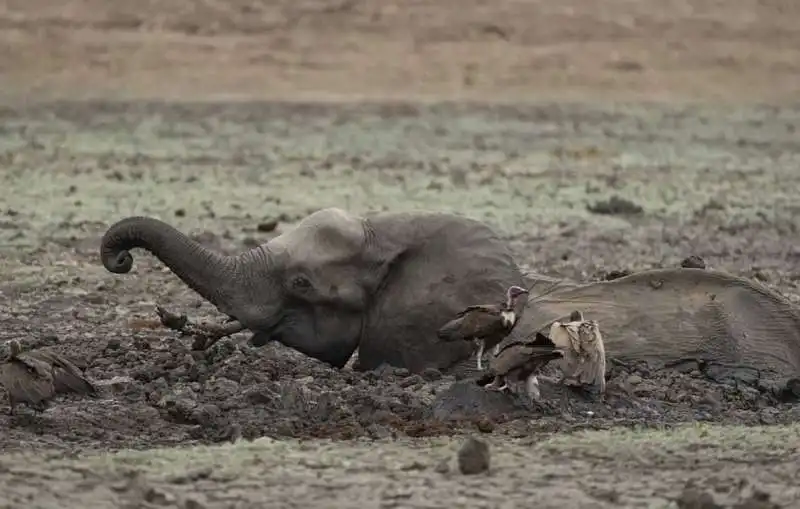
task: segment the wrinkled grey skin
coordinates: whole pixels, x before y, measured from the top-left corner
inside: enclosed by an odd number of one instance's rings
[[[689,268],[667,268],[647,270],[610,281],[580,283],[527,274],[526,280],[531,289],[527,310],[517,327],[531,335],[538,331],[546,333],[553,321],[566,319],[574,309],[580,309],[586,320],[597,320],[602,331],[607,355],[626,362],[645,361],[655,366],[702,365],[720,375],[724,372],[737,378],[756,376],[796,377],[800,375],[800,310],[787,299],[758,282],[720,271]]]
[[[507,247],[486,224],[456,215],[440,213],[388,213],[359,217],[331,207],[311,214],[290,231],[237,256],[226,256],[210,251],[167,224],[153,218],[131,217],[110,226],[101,243],[101,261],[109,271],[120,274],[129,272],[133,262],[129,249],[144,248],[156,256],[193,290],[254,333],[254,345],[274,340],[337,367],[343,367],[358,347],[360,369],[372,369],[384,363],[418,372],[430,366],[445,371],[470,357],[472,345],[465,343],[444,343],[436,337],[436,330],[462,309],[477,302],[492,302],[501,299],[509,285],[521,285],[524,280]]]

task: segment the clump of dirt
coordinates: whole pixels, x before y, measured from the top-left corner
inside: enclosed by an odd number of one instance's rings
[[[592,213],[603,215],[641,215],[644,211],[643,207],[628,199],[614,195],[608,199],[599,201],[593,204],[587,205],[587,210]]]
[[[66,397],[41,415],[23,410],[17,417],[0,416],[0,426],[20,432],[58,434],[58,429],[80,430],[70,439],[90,442],[105,437],[109,447],[134,446],[140,441],[153,443],[166,433],[178,439],[207,443],[264,436],[276,437],[345,439],[432,436],[468,430],[517,436],[536,431],[558,432],[586,428],[602,429],[620,425],[649,427],[697,421],[770,424],[796,420],[798,412],[782,400],[781,389],[756,379],[743,383],[739,378],[714,383],[710,366],[685,366],[677,370],[657,370],[643,363],[633,366],[613,362],[609,372],[609,389],[605,399],[589,391],[575,389],[542,379],[543,404],[533,405],[519,394],[497,393],[478,387],[474,379],[457,380],[432,369],[419,374],[387,366],[367,372],[333,368],[275,343],[256,349],[241,335],[221,340],[205,351],[193,350],[189,339],[139,334],[130,339],[110,338],[94,357],[86,359],[89,373],[97,380],[105,396],[98,401]],[[66,345],[54,345],[55,349],[70,353]]]

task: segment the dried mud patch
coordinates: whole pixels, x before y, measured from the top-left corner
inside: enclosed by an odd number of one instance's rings
[[[459,380],[432,369],[418,374],[387,366],[371,372],[335,369],[274,343],[255,349],[242,334],[221,341],[204,351],[191,350],[191,339],[178,338],[154,328],[157,322],[138,319],[135,323],[140,329],[127,338],[94,336],[79,343],[48,335],[28,344],[52,348],[81,359],[88,365],[87,372],[103,387],[100,399],[62,399],[41,415],[26,410],[14,416],[0,415],[0,424],[10,433],[1,440],[6,450],[34,447],[140,448],[173,443],[206,443],[259,437],[316,439],[321,438],[343,439],[435,436],[468,430],[512,436],[619,427],[660,427],[699,421],[753,425],[795,422],[800,416],[800,407],[793,404],[798,394],[787,394],[785,388],[763,379],[710,381],[711,372],[697,365],[658,371],[645,365],[629,366],[613,365],[609,372],[609,392],[604,400],[593,394],[542,380],[544,403],[532,406],[522,395],[492,393],[477,386],[472,377]],[[80,299],[50,299],[44,303],[51,318],[59,314],[73,317]]]
[[[415,439],[352,441],[309,441],[261,439],[217,446],[184,447],[74,456],[26,452],[4,455],[0,460],[0,485],[9,504],[21,504],[35,491],[38,503],[74,507],[158,506],[163,507],[304,507],[335,504],[342,507],[377,506],[434,507],[447,506],[494,507],[499,504],[524,503],[546,508],[568,507],[675,507],[668,504],[686,500],[693,493],[729,507],[755,498],[770,499],[778,508],[797,500],[800,491],[791,480],[796,474],[798,426],[768,426],[752,429],[738,427],[697,425],[666,431],[631,431],[621,430],[582,432],[541,439],[481,438],[489,447],[489,471],[475,475],[460,474],[454,457],[464,437],[459,436]]]

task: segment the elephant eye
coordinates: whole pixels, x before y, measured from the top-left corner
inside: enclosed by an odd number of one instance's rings
[[[296,276],[292,279],[291,284],[292,288],[298,290],[306,290],[311,287],[311,283],[307,277],[301,276]]]

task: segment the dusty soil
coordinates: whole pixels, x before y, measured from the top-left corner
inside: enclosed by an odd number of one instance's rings
[[[471,384],[431,371],[416,376],[395,368],[366,373],[334,370],[276,345],[254,350],[240,334],[201,353],[191,351],[191,342],[159,327],[153,311],[156,302],[204,320],[220,317],[150,256],[138,255],[131,275],[115,276],[102,269],[97,256],[100,235],[111,222],[129,214],[148,214],[165,219],[221,251],[236,252],[281,232],[312,209],[336,204],[354,210],[436,208],[469,214],[495,224],[530,270],[579,279],[604,278],[608,272],[677,264],[687,254],[701,255],[713,266],[761,280],[796,301],[800,295],[796,228],[799,142],[792,132],[800,117],[795,110],[770,108],[545,106],[509,107],[243,104],[207,105],[65,103],[3,111],[3,199],[0,339],[19,338],[28,346],[45,345],[88,361],[88,373],[104,387],[100,399],[61,399],[43,414],[0,415],[3,450],[82,452],[208,443],[265,436],[280,439],[396,439],[403,445],[411,438],[469,432],[489,433],[506,448],[513,437],[542,437],[584,429],[662,428],[700,421],[751,426],[796,422],[800,411],[778,388],[760,383],[719,383],[697,366],[678,372],[656,372],[644,366],[614,367],[610,383],[616,390],[606,403],[550,385],[543,386],[548,405],[522,409],[509,400],[506,414],[486,416],[451,402],[460,391],[481,392]],[[615,196],[632,201],[642,209],[624,214],[598,205]],[[751,428],[752,440],[773,440],[770,429]],[[359,445],[340,446],[357,457]],[[663,480],[658,485],[673,490],[675,480]],[[632,484],[630,497],[646,496]],[[702,470],[683,475],[703,479]],[[787,451],[798,443],[793,433]],[[67,481],[64,490],[79,489]]]
[[[404,2],[389,0],[175,0],[127,2],[104,0],[1,0],[0,13],[0,74],[4,96],[37,99],[43,97],[128,97],[162,99],[226,97],[249,98],[334,98],[338,99],[435,98],[494,100],[587,99],[683,99],[795,101],[800,97],[800,5],[787,0],[744,0],[733,3],[716,0],[612,0],[590,3],[580,0],[549,1],[423,0]]]
[[[0,458],[0,486],[6,498],[0,507],[20,507],[35,499],[39,507],[174,507],[189,508],[212,507],[347,507],[481,507],[604,508],[627,507],[692,508],[737,507],[743,509],[794,507],[800,494],[797,481],[798,427],[766,427],[756,434],[743,427],[695,426],[677,431],[647,431],[582,432],[548,438],[536,435],[519,439],[501,439],[485,435],[478,438],[490,444],[489,471],[476,475],[460,475],[456,458],[462,437],[339,442],[260,439],[211,447],[174,448],[143,452],[133,451],[73,458],[55,452],[42,455],[19,453]],[[721,505],[702,504],[703,497]]]
[[[416,2],[402,6],[379,1],[193,2],[124,3],[101,0],[5,0],[0,3],[0,95],[0,260],[0,340],[20,338],[27,347],[44,346],[84,359],[103,392],[98,399],[61,398],[41,415],[24,409],[14,418],[0,410],[0,507],[275,507],[327,505],[388,507],[503,506],[524,499],[543,507],[668,507],[690,480],[725,505],[752,498],[752,483],[782,504],[796,503],[799,408],[782,389],[754,378],[747,383],[720,382],[701,366],[685,366],[682,372],[657,372],[645,366],[613,366],[607,403],[543,383],[546,406],[531,409],[504,398],[508,412],[489,417],[451,396],[496,397],[435,371],[414,375],[393,368],[371,373],[336,371],[278,346],[253,349],[240,334],[202,354],[157,324],[153,310],[156,303],[204,320],[219,316],[149,255],[140,254],[129,276],[107,274],[96,256],[100,237],[109,224],[126,215],[147,214],[166,220],[220,251],[237,252],[280,233],[312,210],[333,205],[354,211],[428,209],[455,211],[488,221],[504,234],[528,269],[587,281],[617,271],[677,264],[687,254],[700,255],[716,268],[756,278],[800,303],[798,108],[778,105],[799,98],[800,6],[780,0],[722,3],[711,0],[578,2]],[[442,465],[469,432],[491,442],[491,473],[470,478]],[[494,106],[409,102],[351,104],[366,99],[558,101]],[[152,98],[158,102],[41,102],[53,98]],[[296,103],[301,99],[335,99],[338,104]],[[687,495],[671,507],[712,507],[688,504]],[[615,207],[614,199],[632,201],[633,207]]]

